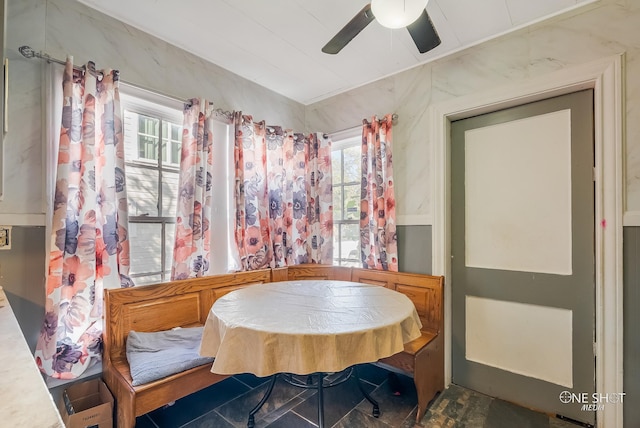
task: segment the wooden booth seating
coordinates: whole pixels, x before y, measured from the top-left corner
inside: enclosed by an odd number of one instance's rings
[[[117,428],[130,428],[135,427],[135,418],[222,380],[229,376],[211,373],[211,363],[205,364],[140,386],[132,386],[132,380],[126,355],[126,341],[130,331],[143,332],[155,332],[169,330],[176,327],[191,327],[204,325],[210,309],[216,299],[233,290],[250,285],[271,282],[271,270],[256,271],[212,276],[152,285],[129,288],[105,290],[104,309],[104,331],[103,378],[116,399],[117,419]]]
[[[426,412],[429,403],[444,387],[444,297],[443,293],[444,277],[418,274],[372,270],[357,268],[334,267],[319,265],[298,265],[288,267],[288,279],[338,279],[383,286],[407,295],[414,304],[422,324],[422,336],[405,345],[404,351],[379,361],[381,365],[390,367],[413,377],[418,399],[418,410],[416,422],[420,421]],[[334,269],[340,269],[334,274],[329,272]]]
[[[437,393],[444,390],[444,306],[443,293],[444,277],[426,275],[369,270],[354,268],[352,272],[352,281],[383,286],[407,295],[415,305],[422,324],[422,336],[404,345],[404,351],[379,361],[383,364],[393,367],[413,377],[418,399],[418,410],[416,418],[416,423],[420,421],[426,412],[427,406]]]
[[[313,279],[332,280],[346,280],[383,286],[407,295],[415,305],[423,326],[421,337],[405,345],[404,351],[384,359],[380,363],[412,376],[417,390],[418,404],[417,422],[424,416],[428,403],[444,388],[443,277],[417,274],[378,271],[344,267],[308,264],[273,269],[217,275],[131,288],[104,290],[104,341],[103,378],[116,399],[117,428],[133,428],[137,417],[222,380],[229,376],[211,373],[211,364],[207,363],[139,386],[133,386],[126,354],[126,343],[129,332],[161,332],[177,327],[204,326],[211,307],[216,300],[229,292],[242,287],[276,281]]]

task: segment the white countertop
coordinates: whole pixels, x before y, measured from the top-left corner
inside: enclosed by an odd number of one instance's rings
[[[58,427],[65,428],[61,418],[28,346],[4,292],[0,286],[0,340],[2,344],[0,348],[0,425],[15,427],[37,427],[41,428]]]

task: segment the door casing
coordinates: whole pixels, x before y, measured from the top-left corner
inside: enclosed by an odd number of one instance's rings
[[[595,174],[596,306],[596,391],[604,393],[623,392],[623,340],[622,277],[623,164],[622,159],[623,137],[622,54],[550,73],[537,78],[498,87],[491,90],[456,98],[429,107],[434,179],[432,192],[433,222],[433,274],[445,276],[445,385],[451,383],[451,288],[446,279],[451,278],[450,209],[450,122],[456,120],[585,89],[594,89]],[[606,406],[596,412],[597,426],[623,426],[623,406]]]

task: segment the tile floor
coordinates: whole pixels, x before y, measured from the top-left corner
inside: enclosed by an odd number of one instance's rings
[[[403,393],[399,396],[393,395],[388,384],[388,371],[375,365],[364,365],[359,368],[364,387],[379,404],[381,412],[379,419],[372,417],[372,407],[363,397],[353,380],[325,390],[325,426],[336,428],[406,428],[415,427],[434,428],[438,427],[497,428],[578,428],[579,426],[456,386],[452,385],[433,402],[424,418],[417,425],[415,420],[417,399],[411,378],[399,375]],[[156,410],[137,419],[136,428],[225,428],[246,427],[248,412],[261,398],[267,386],[267,378],[258,378],[252,375],[238,375],[177,401],[174,405]],[[315,390],[295,387],[279,378],[270,398],[256,415],[256,428],[306,428],[317,427],[317,398]]]

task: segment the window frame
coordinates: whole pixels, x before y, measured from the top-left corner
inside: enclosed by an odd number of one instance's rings
[[[172,163],[163,161],[163,150],[168,150],[164,145],[163,122],[172,123],[182,128],[183,119],[183,102],[129,85],[120,83],[120,104],[123,121],[125,120],[125,111],[158,119],[158,141],[160,145],[158,149],[158,160],[153,160],[139,156],[139,146],[135,146],[136,159],[125,159],[125,167],[133,167],[158,171],[157,184],[157,205],[158,215],[154,216],[146,215],[129,215],[129,224],[159,224],[161,229],[160,252],[161,250],[160,271],[137,272],[130,275],[134,282],[138,278],[159,276],[161,283],[170,280],[171,266],[167,266],[167,224],[176,224],[176,215],[163,212],[163,172],[179,173],[179,164]],[[166,142],[167,146],[172,142],[170,135]],[[154,280],[144,282],[145,284],[159,282]],[[134,137],[138,140],[140,132]]]

